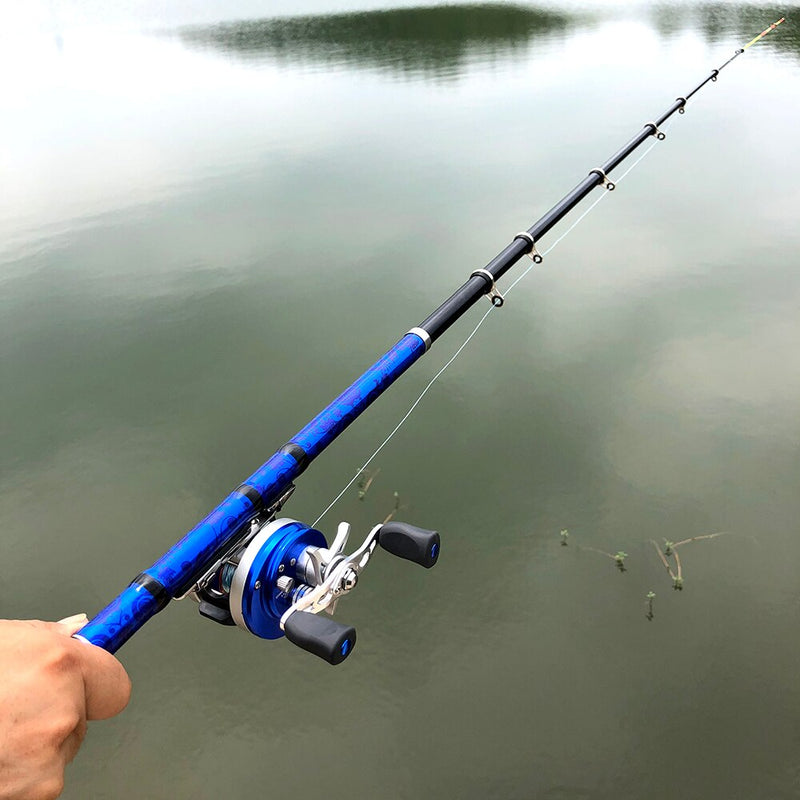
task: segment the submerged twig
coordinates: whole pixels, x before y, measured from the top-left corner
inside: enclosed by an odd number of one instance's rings
[[[394,493],[395,502],[394,507],[390,513],[386,517],[381,524],[385,524],[392,520],[397,512],[401,509],[407,507],[404,505],[400,506],[400,497],[399,492],[395,491]]]
[[[358,499],[363,501],[366,495],[366,494],[375,478],[380,473],[380,468],[378,468],[372,473],[365,471],[363,472],[358,484],[359,488]]]
[[[715,538],[724,535],[729,535],[732,531],[723,531],[714,533],[688,538],[675,543],[671,543],[671,548],[674,549],[682,545],[695,541]]]
[[[666,557],[655,541],[656,540],[650,540],[654,547],[665,568],[668,572],[671,578],[675,581],[677,577],[673,572],[671,567]]]
[[[673,588],[678,591],[682,590],[683,586],[682,567],[681,563],[680,558],[676,550],[673,547],[673,555],[675,559],[676,563],[677,571],[677,576],[674,576],[673,581]]]
[[[676,549],[690,542],[714,538],[731,533],[730,531],[721,531],[718,532],[691,537],[677,542],[673,542],[665,539],[663,551],[656,545],[655,541],[651,540],[662,562],[667,569],[673,581],[673,589],[680,591],[683,589],[683,583],[682,564],[678,553]],[[676,572],[673,572],[667,560],[668,557],[675,557]]]

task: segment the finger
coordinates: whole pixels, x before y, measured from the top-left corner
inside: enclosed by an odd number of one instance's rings
[[[69,637],[73,635],[83,627],[88,620],[85,614],[81,614],[69,617],[57,622],[44,621],[38,620],[21,620],[20,622],[30,627],[50,632]]]
[[[84,613],[80,613],[63,619],[58,621],[56,624],[62,627],[69,636],[73,635],[86,625],[88,621],[88,616]]]
[[[81,665],[86,695],[86,716],[87,720],[104,719],[116,715],[126,707],[130,698],[131,688],[130,678],[122,665],[115,657],[99,647],[82,641],[72,640]]]
[[[65,765],[70,763],[76,756],[80,748],[87,731],[87,721],[82,719],[78,726],[68,735],[61,745],[60,750]]]

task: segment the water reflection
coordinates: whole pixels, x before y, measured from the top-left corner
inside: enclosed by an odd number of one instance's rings
[[[204,622],[185,604],[168,608],[122,651],[137,693],[125,716],[95,730],[72,769],[65,799],[261,795],[268,776],[273,794],[294,792],[299,773],[308,793],[356,797],[640,798],[672,800],[684,784],[708,800],[797,795],[797,636],[800,407],[799,236],[795,222],[798,112],[795,32],[788,23],[758,45],[684,123],[516,292],[503,314],[492,318],[374,465],[382,470],[364,502],[352,491],[323,523],[327,534],[341,518],[363,532],[389,512],[397,489],[410,521],[442,529],[449,551],[433,576],[381,557],[341,617],[359,629],[359,652],[340,672],[294,651]],[[101,607],[453,288],[643,121],[781,14],[751,5],[683,7],[679,12],[611,2],[591,19],[492,6],[484,6],[297,18],[181,30],[187,42],[104,31],[79,36],[66,26],[63,58],[15,63],[17,104],[4,129],[11,179],[4,181],[4,239],[22,241],[5,264],[0,329],[0,405],[9,424],[0,465],[4,615],[50,616]],[[467,318],[307,471],[287,514],[311,521],[403,414],[472,327]],[[738,533],[685,553],[686,591],[676,593],[650,544],[724,529]],[[588,547],[630,553],[624,574]],[[442,91],[442,75],[461,76],[457,91]],[[649,590],[657,595],[651,623],[643,605]],[[320,73],[331,65],[346,67],[332,82]],[[558,531],[569,527],[570,547],[560,547]]]
[[[400,9],[243,21],[183,29],[180,38],[189,45],[211,48],[242,59],[267,60],[288,64],[314,64],[363,67],[412,76],[439,79],[458,76],[465,64],[480,58],[489,60],[512,55],[522,50],[534,39],[564,32],[575,17],[559,12],[510,5],[486,4]]]
[[[588,23],[588,16],[563,8],[557,10],[502,4],[481,4],[381,10],[236,21],[182,28],[178,36],[189,47],[208,49],[245,61],[309,66],[366,68],[408,77],[439,80],[457,77],[468,63],[516,56],[535,40],[564,35],[579,23]],[[779,7],[770,5],[713,3],[690,6],[670,4],[656,5],[652,10],[653,26],[665,37],[688,31],[697,32],[713,44],[731,38],[746,43],[769,23],[798,11],[799,6]],[[767,37],[759,44],[800,58],[800,30],[784,24],[777,35]],[[593,14],[595,24],[613,10]]]

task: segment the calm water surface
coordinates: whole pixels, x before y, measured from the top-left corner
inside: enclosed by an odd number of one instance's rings
[[[134,699],[122,718],[94,726],[69,775],[65,798],[313,797],[589,799],[644,798],[800,798],[800,578],[800,414],[800,192],[800,35],[789,23],[727,68],[669,128],[667,137],[509,296],[374,463],[380,470],[363,502],[354,488],[319,524],[328,534],[342,518],[364,533],[400,500],[403,519],[442,531],[444,555],[431,573],[380,556],[336,615],[359,629],[358,652],[336,670],[282,642],[265,642],[202,620],[190,604],[172,604],[119,653],[135,683]],[[3,445],[0,455],[0,615],[55,618],[83,610],[94,614],[400,336],[637,131],[773,20],[798,9],[761,6],[633,3],[457,6],[349,2],[99,3],[83,1],[4,6],[0,63],[6,76],[0,123],[0,349]],[[287,513],[311,523],[378,444],[479,320],[476,308],[305,473]],[[680,546],[683,592],[674,591],[653,544],[724,532]],[[565,221],[542,242],[549,248],[570,225]],[[627,552],[623,573],[609,556]]]

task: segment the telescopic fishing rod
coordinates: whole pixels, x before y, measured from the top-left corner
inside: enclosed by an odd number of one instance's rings
[[[424,354],[437,339],[485,294],[496,308],[505,302],[495,283],[526,253],[538,265],[543,259],[536,246],[543,237],[596,187],[616,188],[609,174],[651,137],[665,139],[661,126],[677,112],[683,114],[689,99],[708,83],[716,81],[720,71],[785,20],[781,17],[684,96],[678,97],[660,117],[645,123],[642,129],[605,163],[590,170],[585,178],[529,228],[515,235],[509,244],[483,268],[474,270],[465,283],[420,324],[412,329],[158,560],[143,572],[76,635],[113,653],[172,599],[193,598],[203,616],[222,624],[238,626],[264,639],[285,638],[335,665],[351,653],[357,636],[354,628],[317,615],[323,610],[332,615],[338,600],[353,590],[377,546],[429,569],[436,564],[440,551],[440,534],[397,521],[376,525],[351,555],[344,554],[351,526],[341,523],[330,546],[320,530],[278,514],[295,489],[293,481],[356,418]]]

